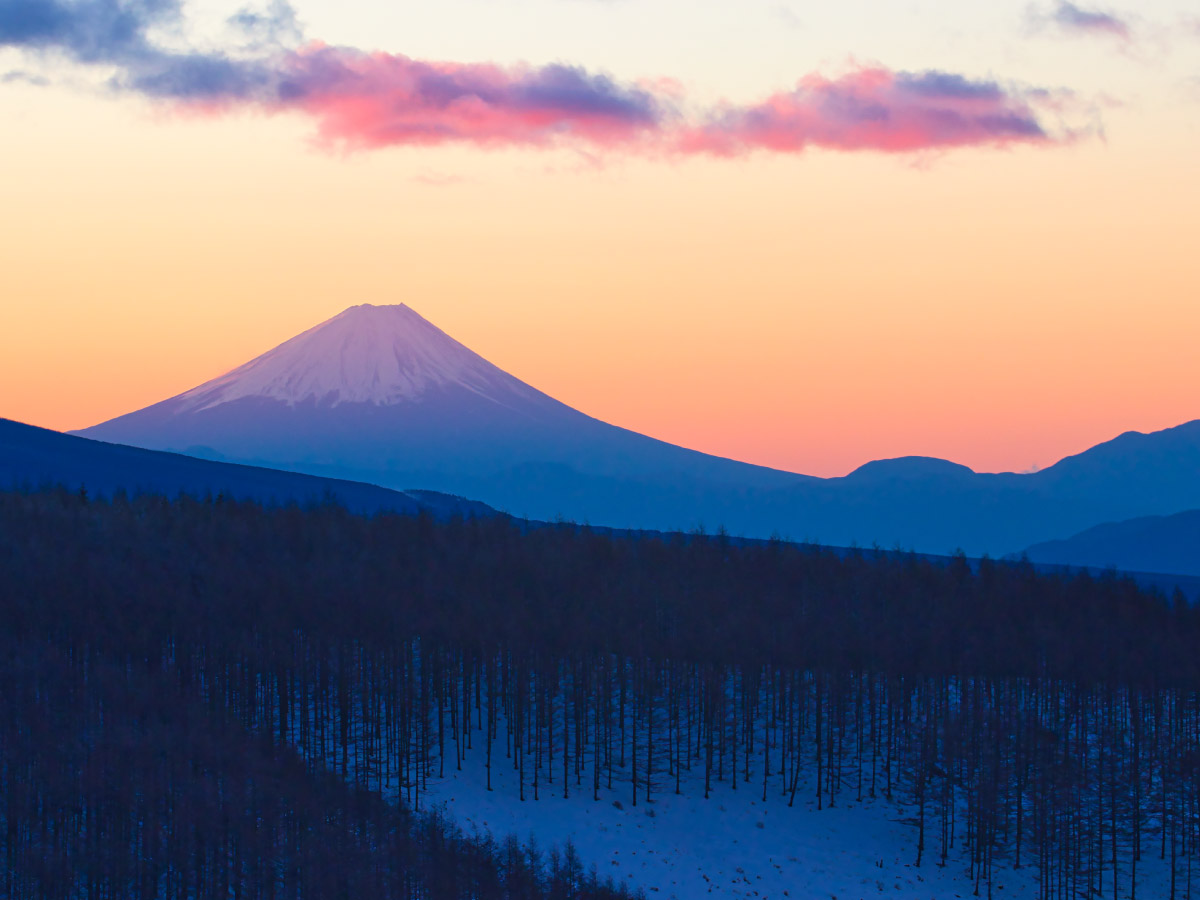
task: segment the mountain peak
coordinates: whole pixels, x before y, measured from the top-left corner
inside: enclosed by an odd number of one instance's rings
[[[963,465],[939,458],[920,456],[908,456],[897,458],[874,460],[859,467],[844,477],[862,482],[875,482],[968,477],[975,474],[971,469]]]
[[[178,411],[199,411],[244,398],[263,398],[293,405],[310,402],[327,407],[346,403],[386,405],[418,399],[430,390],[457,386],[494,399],[533,391],[437,328],[405,304],[377,305],[366,303],[352,306],[251,361],[176,398]]]
[[[332,318],[337,318],[343,315],[359,312],[368,312],[374,310],[403,310],[419,318],[423,318],[403,302],[396,304],[376,304],[364,302],[365,303],[355,304],[348,307],[339,314]]]

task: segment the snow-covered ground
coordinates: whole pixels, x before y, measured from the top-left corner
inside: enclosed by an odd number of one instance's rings
[[[817,811],[808,784],[798,791],[794,808],[772,786],[764,803],[761,785],[739,783],[736,792],[728,781],[716,784],[711,800],[703,800],[703,783],[684,784],[682,796],[673,794],[673,784],[648,804],[631,805],[629,784],[593,800],[588,772],[581,790],[572,786],[569,799],[563,800],[560,784],[541,788],[536,802],[527,783],[525,802],[520,801],[511,761],[503,759],[503,741],[499,758],[493,761],[492,792],[486,790],[486,771],[480,749],[469,754],[460,773],[449,760],[445,779],[431,778],[421,806],[440,806],[466,831],[490,832],[499,840],[512,833],[525,841],[532,834],[543,851],[572,841],[586,869],[594,865],[600,875],[645,891],[648,897],[687,899],[705,896],[736,898],[835,898],[841,900],[875,897],[956,898],[974,895],[965,860],[952,857],[944,868],[938,865],[938,850],[931,833],[922,867],[915,867],[917,829],[900,821],[907,812],[880,799],[856,805],[853,791],[838,799],[838,806]],[[997,864],[993,897],[1036,898],[1036,869],[1015,870]]]
[[[791,808],[778,775],[769,781],[765,802],[761,780],[713,781],[710,799],[704,800],[703,765],[681,778],[680,794],[674,792],[674,776],[656,770],[651,802],[644,800],[644,785],[634,806],[628,769],[614,765],[613,790],[606,790],[607,772],[603,773],[599,800],[593,799],[590,760],[578,786],[573,775],[568,798],[563,798],[560,769],[549,784],[543,767],[536,800],[528,756],[523,801],[512,759],[505,757],[505,724],[502,716],[492,758],[490,791],[482,732],[474,731],[475,749],[465,751],[461,770],[455,768],[453,744],[448,744],[444,775],[439,775],[436,758],[415,799],[390,776],[383,793],[402,803],[414,801],[420,810],[439,809],[466,833],[488,833],[499,843],[512,835],[525,845],[532,839],[544,856],[572,844],[586,872],[594,868],[602,882],[608,879],[653,898],[812,898],[816,900],[865,900],[878,897],[928,900],[977,897],[1040,900],[1038,868],[1030,863],[1017,870],[1004,858],[995,858],[991,884],[973,879],[961,839],[941,865],[940,821],[930,808],[922,866],[917,866],[916,809],[877,797],[857,802],[855,786],[847,781],[834,804],[817,810],[814,781],[802,774]],[[1200,879],[1200,866],[1188,884],[1186,860],[1180,858],[1175,893],[1171,891],[1170,862],[1160,858],[1159,842],[1148,822],[1134,893],[1124,863],[1114,897],[1111,868],[1104,867],[1102,896],[1109,900],[1190,898]]]

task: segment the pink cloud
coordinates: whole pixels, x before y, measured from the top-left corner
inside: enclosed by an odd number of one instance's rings
[[[321,139],[360,148],[464,142],[482,145],[522,145],[543,146],[565,141],[605,147],[639,142],[661,130],[666,103],[645,87],[621,85],[607,76],[564,65],[507,68],[488,64],[431,63],[389,53],[368,53],[314,44],[288,55],[279,69],[273,96],[264,103],[273,110],[302,112],[314,118]]]
[[[899,73],[873,66],[834,79],[814,74],[803,78],[792,91],[776,93],[757,105],[722,107],[709,116],[707,123],[682,130],[676,144],[683,153],[706,153],[729,156],[760,149],[792,154],[813,147],[844,151],[870,151],[900,153],[969,146],[1050,143],[1053,139],[1040,122],[1030,100],[991,81],[977,81],[944,72]]]

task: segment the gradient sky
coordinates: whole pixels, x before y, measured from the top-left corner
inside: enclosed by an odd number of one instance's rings
[[[661,0],[452,0],[436,3],[306,0],[243,11],[237,3],[172,4],[167,0],[0,0],[0,415],[57,429],[83,427],[170,396],[215,376],[352,304],[404,302],[500,367],[589,414],[676,443],[744,460],[820,475],[843,474],[870,459],[911,454],[943,456],[982,471],[1029,470],[1131,429],[1152,430],[1200,417],[1200,17],[1193,3],[1154,0],[1119,7],[1058,3],[850,0],[837,4]]]

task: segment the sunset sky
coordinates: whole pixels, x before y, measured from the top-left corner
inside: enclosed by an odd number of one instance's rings
[[[1200,417],[1200,15],[1193,0],[1105,6],[1063,3],[855,0],[833,3],[684,0],[296,0],[292,7],[147,0],[0,0],[0,416],[58,429],[81,428],[168,397],[224,372],[354,303],[406,303],[491,362],[594,417],[700,450],[809,474],[841,475],[870,459],[915,454],[945,457],[983,471],[1031,470],[1131,429],[1153,430]]]

